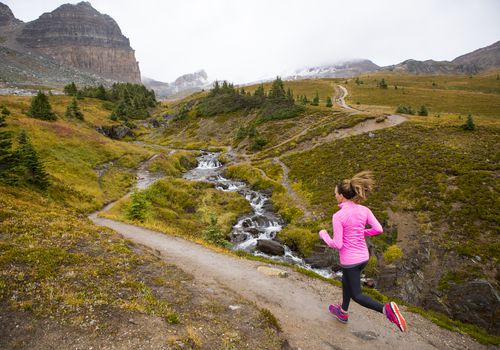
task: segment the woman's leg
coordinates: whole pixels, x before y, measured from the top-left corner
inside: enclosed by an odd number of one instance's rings
[[[342,286],[343,294],[342,309],[347,312],[352,294],[351,293],[348,281],[346,275],[345,269],[342,269],[343,274],[342,275]]]
[[[348,285],[350,294],[352,299],[359,304],[367,308],[383,313],[384,305],[366,295],[362,294],[360,280],[361,272],[367,263],[365,263],[349,268],[343,268],[343,291],[344,289],[344,284]]]

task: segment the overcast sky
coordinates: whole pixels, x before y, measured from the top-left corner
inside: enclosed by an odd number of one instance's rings
[[[248,82],[270,77],[298,68],[331,63],[349,58],[366,58],[381,66],[398,63],[409,58],[447,60],[500,40],[500,0],[343,0],[140,0],[91,0],[91,4],[99,11],[114,18],[136,52],[142,75],[159,80],[169,82],[184,74],[205,69],[210,79],[225,79],[238,83]],[[75,3],[79,1],[49,0],[0,0],[9,6],[16,17],[24,21],[34,20],[44,12],[50,12],[63,3]]]

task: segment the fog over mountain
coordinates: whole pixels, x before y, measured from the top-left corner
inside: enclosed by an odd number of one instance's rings
[[[500,29],[497,16],[500,11],[500,2],[493,0],[466,1],[462,0],[425,0],[417,2],[389,0],[376,2],[370,1],[338,1],[314,0],[307,2],[292,0],[287,2],[258,0],[246,1],[215,0],[210,2],[198,0],[149,0],[144,2],[115,0],[93,0],[91,5],[101,13],[107,13],[115,19],[135,50],[142,75],[161,81],[171,82],[184,74],[204,69],[211,79],[226,79],[239,83],[259,80],[304,67],[315,67],[329,65],[344,60],[365,58],[380,66],[394,65],[407,59],[449,61],[460,55],[492,44],[500,39]],[[42,12],[49,12],[69,1],[63,0],[32,1],[28,0],[4,0],[18,19],[26,22],[36,19]]]

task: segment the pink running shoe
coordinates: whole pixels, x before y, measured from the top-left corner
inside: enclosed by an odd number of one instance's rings
[[[404,332],[408,329],[407,328],[406,322],[398,307],[396,303],[392,302],[388,303],[387,302],[384,306],[386,316],[392,323],[396,324],[401,331]]]
[[[336,304],[332,305],[329,305],[329,309],[330,313],[336,316],[337,320],[343,323],[347,323],[348,321],[348,313],[343,311],[340,304]]]

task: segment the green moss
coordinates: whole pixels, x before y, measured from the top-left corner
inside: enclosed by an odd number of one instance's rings
[[[314,247],[318,242],[318,236],[316,232],[312,232],[310,229],[298,227],[294,225],[287,225],[283,230],[278,233],[278,238],[280,239],[288,246],[293,250],[298,252],[302,256],[306,256],[310,255]]]

